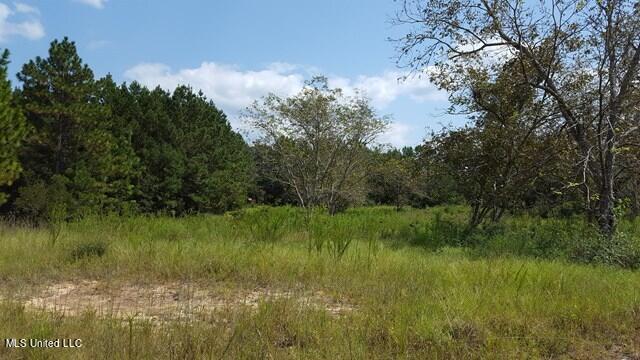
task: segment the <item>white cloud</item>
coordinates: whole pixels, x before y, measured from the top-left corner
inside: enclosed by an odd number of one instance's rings
[[[36,8],[20,3],[15,3],[15,11],[5,4],[0,2],[0,42],[4,42],[13,36],[18,36],[26,38],[30,40],[34,40],[42,38],[45,34],[44,28],[39,19],[35,16],[39,13]],[[27,18],[19,20],[14,20],[16,14],[24,14],[28,15]]]
[[[160,86],[166,89],[172,89],[181,84],[186,84],[203,91],[206,95],[222,106],[238,110],[245,107],[255,100],[271,92],[281,95],[293,95],[302,88],[308,72],[300,66],[280,62],[270,64],[262,70],[240,70],[238,67],[210,62],[204,62],[199,67],[174,71],[166,65],[157,63],[145,63],[137,65],[125,72],[125,77],[151,87]],[[400,97],[405,96],[417,102],[446,100],[446,93],[440,91],[425,77],[410,76],[403,80],[405,74],[395,71],[388,71],[376,76],[359,76],[354,79],[342,77],[329,77],[329,86],[342,88],[346,94],[353,95],[356,89],[362,90],[372,101],[376,107],[383,108]]]
[[[488,47],[477,53],[478,58],[475,60],[487,66],[502,64],[515,57],[514,49],[507,45],[497,45],[495,46]],[[482,42],[473,39],[464,45],[458,46],[458,50],[466,52],[477,50],[483,46]],[[500,38],[494,37],[493,38],[485,39],[484,42],[489,44],[494,43],[496,44],[502,41]]]
[[[125,77],[131,80],[135,80],[150,87],[160,86],[166,89],[172,89],[181,84],[192,86],[195,90],[201,90],[217,104],[226,110],[237,111],[242,109],[261,97],[271,92],[285,96],[292,95],[301,89],[304,83],[304,76],[298,73],[291,72],[298,67],[279,63],[262,70],[254,71],[243,71],[234,66],[225,65],[209,62],[205,62],[195,69],[184,69],[174,72],[166,65],[149,63],[137,65],[125,72]]]
[[[20,13],[29,14],[35,14],[39,15],[40,13],[39,9],[30,5],[23,3],[19,2],[15,2],[14,5],[16,12]]]
[[[330,78],[330,86],[345,89],[345,92],[349,93],[356,89],[360,89],[370,98],[374,105],[380,108],[384,108],[391,103],[400,97],[406,96],[417,102],[434,101],[442,101],[447,99],[446,93],[437,89],[428,79],[426,75],[421,76],[408,74],[396,71],[386,71],[382,75],[372,76],[360,76],[353,80],[340,77]]]
[[[412,136],[415,129],[407,124],[400,122],[392,122],[386,132],[380,137],[379,142],[383,144],[390,144],[394,146],[399,148],[405,146],[413,145]]]
[[[174,70],[162,63],[143,63],[135,66],[125,72],[125,78],[137,81],[149,87],[159,86],[167,90],[172,90],[179,85],[187,85],[201,91],[229,115],[230,120],[236,128],[243,128],[238,118],[238,113],[253,102],[270,93],[274,93],[281,96],[289,96],[295,94],[304,86],[304,82],[310,75],[319,73],[316,68],[279,62],[270,64],[259,70],[244,70],[234,66],[205,61],[199,67]],[[357,88],[371,99],[372,103],[377,109],[382,110],[399,98],[407,98],[414,102],[447,101],[446,93],[437,90],[426,77],[410,76],[403,80],[404,73],[396,71],[387,71],[380,75],[370,76],[359,76],[352,79],[344,77],[329,76],[329,86],[342,88],[346,95],[353,95]],[[389,129],[381,138],[381,143],[390,143],[395,146],[411,145],[414,129],[405,123],[392,123]]]
[[[296,71],[300,69],[302,67],[299,65],[297,65],[284,62],[274,62],[272,63],[267,65],[266,68],[267,70],[271,70],[278,73],[291,73]]]
[[[88,5],[98,9],[102,9],[107,1],[108,0],[74,0],[74,1]]]

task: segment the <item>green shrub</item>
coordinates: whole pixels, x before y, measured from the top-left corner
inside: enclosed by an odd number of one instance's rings
[[[632,237],[625,233],[618,233],[611,239],[601,236],[595,236],[586,238],[582,241],[574,243],[571,254],[571,258],[576,261],[588,263],[598,263],[617,266],[634,269],[640,268],[640,241],[636,238]]]
[[[51,178],[51,182],[47,183],[40,181],[21,187],[18,191],[18,197],[15,202],[15,208],[20,214],[36,221],[49,222],[52,216],[59,220],[67,220],[69,207],[73,207],[73,199],[67,188],[69,181],[65,176],[60,175],[56,175]],[[64,216],[60,216],[63,211]]]
[[[470,236],[471,234],[466,224],[457,221],[449,216],[445,216],[443,212],[436,210],[432,219],[425,222],[415,222],[408,225],[411,233],[409,237],[411,244],[426,247],[432,249],[436,249],[449,246],[468,246],[479,239]]]
[[[68,257],[70,261],[75,262],[79,261],[83,259],[95,258],[99,258],[105,255],[107,251],[108,247],[107,243],[103,241],[99,240],[93,240],[89,241],[82,241],[74,244],[69,247],[68,252]]]

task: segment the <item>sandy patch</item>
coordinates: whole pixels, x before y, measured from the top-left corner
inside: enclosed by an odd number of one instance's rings
[[[191,284],[175,283],[145,285],[129,284],[112,285],[97,281],[80,281],[51,284],[35,296],[28,298],[25,303],[28,308],[46,310],[73,316],[88,311],[94,311],[100,316],[114,316],[124,318],[159,320],[168,320],[186,318],[192,318],[201,314],[209,314],[214,312],[257,308],[261,302],[279,299],[292,299],[301,306],[309,306],[324,309],[332,315],[338,316],[353,311],[354,307],[348,303],[337,300],[321,292],[307,293],[284,291],[265,288],[246,290],[212,289]]]

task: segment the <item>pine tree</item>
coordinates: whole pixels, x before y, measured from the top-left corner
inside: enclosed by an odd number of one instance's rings
[[[86,211],[99,211],[117,208],[122,195],[127,193],[129,185],[126,180],[131,170],[131,162],[122,161],[122,148],[128,145],[112,133],[116,125],[98,90],[92,70],[82,62],[74,42],[65,39],[52,41],[47,59],[38,57],[24,65],[17,78],[24,84],[19,94],[28,122],[35,130],[28,138],[22,157],[25,169],[28,174],[27,187],[19,191],[25,200],[17,203],[30,207],[32,212],[38,213],[47,210],[52,198],[66,199],[64,205],[71,214],[79,215]],[[36,196],[30,192],[34,189],[52,188],[64,190],[67,194]],[[45,198],[44,204],[33,204],[32,198]]]
[[[136,198],[141,210],[145,212],[167,212],[177,214],[192,212],[220,212],[238,207],[246,201],[248,191],[251,186],[251,158],[247,145],[239,134],[233,131],[225,115],[200,93],[195,93],[188,87],[179,87],[172,94],[159,88],[151,90],[134,83],[129,86],[119,87],[120,94],[108,102],[118,118],[133,129],[132,145],[139,160],[139,176],[136,181]]]
[[[0,58],[0,186],[4,186],[11,185],[21,173],[22,169],[18,156],[22,141],[26,134],[26,126],[24,117],[21,112],[17,109],[13,103],[13,96],[11,84],[7,77],[7,69],[9,61],[9,51],[5,49]],[[0,191],[0,206],[6,201],[6,194]]]
[[[180,86],[174,92],[171,99],[171,117],[178,125],[180,130],[176,135],[176,144],[185,158],[185,172],[182,182],[181,196],[187,210],[222,212],[237,207],[245,202],[251,181],[250,170],[252,166],[249,148],[240,135],[233,131],[224,113],[218,109],[201,93],[194,93],[191,88]]]

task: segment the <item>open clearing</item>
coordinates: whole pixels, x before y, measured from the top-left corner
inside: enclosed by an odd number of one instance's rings
[[[574,220],[510,219],[503,229],[487,231],[472,244],[457,243],[455,224],[464,222],[464,209],[451,208],[397,212],[387,208],[358,209],[333,217],[324,217],[306,229],[294,209],[279,208],[259,212],[262,220],[243,214],[178,218],[146,217],[89,219],[67,225],[54,243],[47,229],[12,225],[0,226],[0,281],[0,336],[4,338],[82,338],[82,349],[0,349],[0,359],[97,359],[322,358],[422,358],[469,359],[481,358],[602,359],[640,359],[640,272],[611,266],[578,264],[571,259],[571,240],[563,230],[582,226]],[[565,247],[567,253],[544,252],[553,240],[553,249]],[[630,223],[622,226],[638,228]]]

